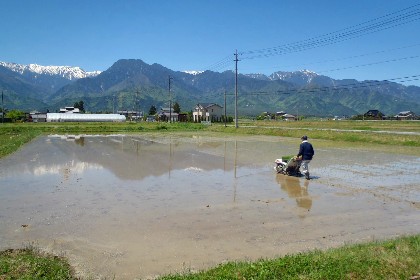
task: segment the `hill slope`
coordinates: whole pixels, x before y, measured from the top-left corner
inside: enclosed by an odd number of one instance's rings
[[[213,102],[224,106],[224,95],[226,91],[226,107],[229,114],[234,112],[234,103],[235,75],[230,70],[222,73],[209,71],[188,73],[171,70],[159,64],[148,64],[139,59],[123,59],[116,62],[108,69],[100,74],[74,80],[66,80],[58,90],[54,90],[59,79],[64,79],[62,75],[49,84],[42,82],[0,66],[0,87],[14,94],[15,98],[8,100],[9,104],[8,108],[31,109],[49,109],[54,112],[60,107],[71,105],[83,99],[87,110],[92,112],[139,109],[147,113],[150,106],[169,107],[169,100],[180,103],[182,111],[189,111],[199,102]],[[269,76],[260,74],[238,75],[238,110],[241,115],[254,116],[264,111],[274,112],[285,111],[292,114],[322,116],[361,114],[371,109],[377,109],[388,115],[408,110],[420,113],[420,88],[413,86],[408,87],[391,82],[344,80],[336,80],[306,70],[291,72],[276,72]],[[24,103],[21,99],[33,100],[30,104]],[[169,94],[169,77],[171,77],[171,91]]]

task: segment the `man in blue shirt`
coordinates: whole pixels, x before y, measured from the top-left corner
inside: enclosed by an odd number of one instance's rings
[[[308,142],[307,137],[306,135],[305,135],[301,137],[302,142],[300,145],[299,151],[297,157],[302,157],[302,161],[301,165],[302,169],[302,173],[304,174],[306,179],[308,180],[310,179],[309,174],[309,164],[315,154],[314,151],[312,144]]]

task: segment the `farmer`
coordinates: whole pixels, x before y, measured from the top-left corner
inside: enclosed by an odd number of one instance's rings
[[[302,161],[301,165],[302,169],[302,173],[304,174],[306,179],[308,180],[310,179],[309,174],[309,164],[312,159],[314,155],[314,150],[312,144],[308,142],[307,137],[306,135],[305,135],[301,137],[302,142],[300,145],[299,151],[297,157],[302,157]]]

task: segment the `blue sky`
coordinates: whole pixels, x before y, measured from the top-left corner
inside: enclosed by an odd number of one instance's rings
[[[395,79],[401,81],[420,78],[420,1],[404,0],[399,1],[367,0],[341,1],[277,0],[255,1],[211,0],[147,1],[75,0],[71,1],[51,0],[1,0],[0,5],[2,12],[0,19],[0,61],[27,64],[79,66],[87,71],[105,70],[119,59],[128,58],[141,59],[149,64],[158,63],[173,70],[207,70],[222,71],[234,69],[234,53],[237,48],[239,55],[238,69],[240,73],[259,73],[270,74],[276,71],[292,71],[306,69],[338,79],[353,78],[359,80],[372,80]],[[395,17],[397,22],[361,34],[355,38],[337,39],[341,36],[364,26],[372,27],[377,23]],[[270,51],[271,47],[282,47],[289,51],[279,53]],[[316,38],[326,39],[327,44],[312,44]],[[301,50],[299,42],[309,42],[309,47]],[[419,80],[402,83],[420,85]]]

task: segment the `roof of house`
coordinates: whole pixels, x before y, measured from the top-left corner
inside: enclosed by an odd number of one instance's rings
[[[169,116],[175,117],[178,116],[178,113],[172,112],[171,113],[169,112],[162,111],[158,113],[160,116],[163,115],[170,117]]]
[[[393,117],[414,117],[417,115],[414,112],[410,111],[404,111],[400,112],[396,115]]]
[[[398,115],[402,115],[415,114],[411,111],[401,111],[403,112],[399,112]]]
[[[217,106],[221,108],[223,107],[215,103],[199,103],[198,102],[197,107],[205,108],[204,109],[208,108],[212,106]]]
[[[170,112],[174,113],[174,109],[172,107],[172,109],[168,107],[164,107],[166,108],[162,108],[161,107],[160,112],[170,113]]]
[[[141,113],[140,111],[130,110],[118,110],[117,112],[118,114],[127,113],[129,114],[133,113],[131,114]]]
[[[365,113],[365,115],[372,115],[376,116],[380,114],[384,115],[382,114],[383,113],[379,111],[379,110],[373,109],[375,110],[370,110]]]
[[[80,113],[80,109],[78,108],[68,106],[64,108],[60,108],[60,113]]]
[[[47,113],[40,113],[38,114],[31,114],[31,118],[35,119],[36,118],[42,119],[43,118],[47,118]]]

